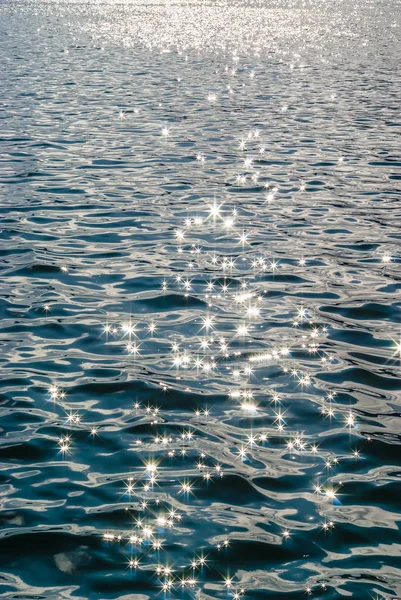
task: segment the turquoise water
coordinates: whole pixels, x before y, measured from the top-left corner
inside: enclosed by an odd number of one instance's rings
[[[401,289],[400,266],[400,13],[398,1],[270,2],[1,2],[1,249],[0,595],[5,598],[315,598],[395,598],[401,594],[400,491]]]

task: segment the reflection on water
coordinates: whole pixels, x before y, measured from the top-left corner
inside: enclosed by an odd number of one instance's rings
[[[1,149],[2,232],[0,507],[1,592],[3,597],[92,598],[301,598],[306,595],[392,598],[401,593],[399,521],[400,433],[400,208],[399,109],[401,97],[399,47],[400,15],[397,2],[278,0],[271,2],[18,2],[1,4],[2,120]]]

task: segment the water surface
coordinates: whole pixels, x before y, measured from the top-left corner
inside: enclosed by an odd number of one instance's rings
[[[400,315],[400,178],[400,3],[391,1],[154,2],[2,2],[1,7],[1,283],[0,590],[3,598],[293,598],[316,597],[393,598],[401,593],[400,503]]]

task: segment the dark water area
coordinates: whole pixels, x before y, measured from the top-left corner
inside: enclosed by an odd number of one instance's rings
[[[401,596],[401,269],[401,78],[400,1],[363,0],[239,2],[10,2],[0,3],[1,40],[0,155],[1,232],[0,237],[0,598],[200,599],[395,598]]]

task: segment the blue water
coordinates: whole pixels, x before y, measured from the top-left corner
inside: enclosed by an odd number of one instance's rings
[[[401,595],[400,479],[401,473],[401,307],[400,2],[360,0],[243,2],[32,2],[24,0],[0,4],[1,120],[1,246],[0,597],[5,598],[214,598],[394,598]]]

